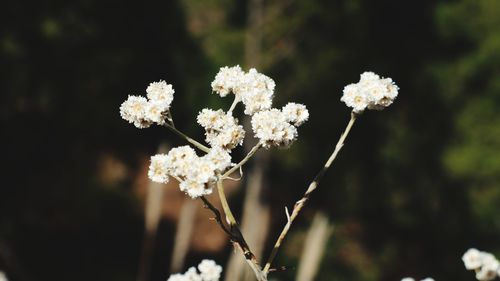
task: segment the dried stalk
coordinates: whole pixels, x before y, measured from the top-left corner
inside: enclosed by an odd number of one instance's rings
[[[356,119],[357,114],[353,112],[351,114],[351,118],[347,126],[338,141],[333,152],[325,164],[308,187],[302,198],[295,203],[292,213],[288,218],[287,214],[287,222],[277,240],[266,264],[263,271],[264,275],[267,275],[269,273],[271,265],[277,253],[293,222],[300,212],[309,198],[311,193],[318,187],[320,181],[324,175],[335,159],[337,155],[343,146],[346,138],[350,131]]]

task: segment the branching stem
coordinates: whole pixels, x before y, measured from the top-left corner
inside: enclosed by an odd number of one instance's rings
[[[207,153],[211,150],[207,147],[193,139],[183,133],[177,129],[176,128],[173,124],[173,120],[171,124],[167,123],[165,123],[165,126],[178,135],[183,138],[187,141],[192,144],[199,149]]]
[[[309,199],[310,195],[318,186],[320,181],[324,175],[335,159],[337,155],[343,146],[346,138],[350,131],[356,119],[357,114],[353,112],[351,114],[351,118],[347,126],[338,141],[333,152],[322,168],[318,173],[314,179],[310,184],[303,196],[300,200],[295,203],[292,213],[287,219],[287,222],[277,240],[266,264],[263,270],[264,275],[267,275],[269,273],[271,265],[278,251],[294,220],[298,215],[301,210]]]

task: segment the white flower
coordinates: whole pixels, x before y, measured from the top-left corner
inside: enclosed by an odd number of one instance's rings
[[[369,101],[364,93],[360,91],[360,87],[356,84],[352,84],[345,86],[343,92],[343,96],[341,97],[341,101],[343,101],[347,106],[353,108],[354,113],[359,113],[364,111],[368,105]]]
[[[127,100],[120,105],[120,111],[121,117],[130,123],[132,123],[138,128],[145,128],[150,127],[151,123],[146,117],[146,109],[148,102],[146,98],[139,96],[135,96],[129,95]]]
[[[391,105],[398,94],[399,87],[393,82],[391,78],[380,78],[380,76],[372,72],[366,72],[360,75],[360,81],[355,84],[351,84],[346,86],[343,91],[343,95],[341,99],[347,106],[353,108],[354,113],[360,113],[367,109],[381,110]]]
[[[151,162],[149,167],[148,176],[152,181],[160,183],[167,183],[169,178],[168,176],[169,170],[168,165],[168,161],[169,159],[167,155],[163,154],[158,154],[156,155],[151,157]]]
[[[251,115],[259,111],[270,109],[272,105],[272,101],[274,93],[275,86],[275,82],[269,77],[263,74],[259,73],[256,69],[252,68],[249,72],[245,74],[243,81],[235,90],[236,95],[239,97],[245,106],[244,114]]]
[[[202,156],[212,163],[215,170],[215,171],[222,172],[231,165],[231,157],[229,153],[225,150],[219,147],[212,147],[208,153],[204,156]]]
[[[147,104],[146,108],[145,109],[145,118],[150,121],[159,124],[157,125],[161,125],[165,124],[165,114],[168,110],[168,106],[167,108],[164,103],[152,100],[150,100]]]
[[[182,181],[179,186],[181,191],[182,191],[189,195],[193,199],[197,198],[201,196],[207,195],[212,193],[212,189],[209,189],[205,188],[206,184],[198,182],[199,181],[193,180],[188,179],[183,181]]]
[[[226,120],[225,118],[226,114],[223,110],[220,109],[216,111],[211,109],[206,108],[204,109],[198,113],[197,120],[198,124],[200,124],[203,128],[208,129],[215,129],[219,130],[223,127]]]
[[[188,279],[186,280],[193,281],[203,281],[202,276],[200,276],[195,267],[190,267],[184,274],[184,276]]]
[[[198,115],[197,120],[200,125],[206,129],[206,141],[213,147],[217,146],[226,149],[232,149],[242,144],[245,134],[243,127],[244,126],[238,125],[238,120],[230,115],[225,113],[221,110],[216,111],[209,109],[203,109]]]
[[[489,259],[482,265],[481,269],[476,271],[476,278],[481,281],[487,281],[495,279],[497,277],[497,273],[499,269],[499,262],[495,259]]]
[[[167,155],[168,157],[168,167],[170,171],[173,176],[181,177],[185,177],[193,160],[198,158],[194,149],[189,146],[180,146],[182,147],[177,147],[170,150]]]
[[[288,146],[295,140],[298,134],[295,127],[287,122],[284,114],[278,109],[273,108],[269,110],[259,112],[253,115],[251,120],[252,128],[256,136],[264,147],[270,147],[271,145],[278,146]]]
[[[306,121],[307,121],[309,117],[309,113],[305,105],[301,104],[293,103],[289,103],[281,109],[287,121],[292,123],[297,127],[301,125]]]
[[[462,257],[462,262],[463,260],[466,269],[468,270],[472,270],[480,268],[482,265],[482,256],[480,251],[474,248],[470,248],[472,249],[467,250]]]
[[[198,266],[198,270],[199,270],[201,274],[200,274],[203,279],[203,281],[218,281],[220,278],[222,270],[222,267],[218,265],[212,260],[208,260],[204,259]]]
[[[427,278],[420,280],[423,281],[436,281],[432,278],[428,277]]]
[[[168,110],[173,100],[173,96],[175,92],[172,86],[173,85],[167,84],[165,81],[161,80],[158,82],[153,82],[148,86],[146,90],[148,99],[157,103],[160,103]]]
[[[190,268],[183,274],[174,274],[169,277],[166,281],[219,281],[221,276],[222,268],[221,266],[217,265],[214,261],[210,260],[203,260],[198,266],[199,274],[195,267]]]
[[[409,277],[404,277],[406,278],[402,278],[401,281],[416,281],[414,279]]]
[[[211,85],[213,91],[223,97],[227,95],[231,92],[233,92],[236,87],[241,84],[243,77],[245,73],[244,73],[239,65],[232,67],[224,67],[220,68],[220,69]]]

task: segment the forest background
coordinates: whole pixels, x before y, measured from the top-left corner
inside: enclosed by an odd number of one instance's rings
[[[286,271],[274,273],[275,280],[294,280],[303,241],[317,211],[327,216],[332,228],[315,280],[400,280],[404,275],[419,278],[431,276],[437,280],[474,280],[473,274],[465,270],[459,257],[471,246],[500,255],[500,0],[411,1],[327,0],[227,0],[142,2],[77,0],[71,1],[6,1],[0,10],[0,106],[2,177],[0,188],[0,268],[14,280],[136,280],[144,252],[145,197],[147,161],[164,142],[169,147],[183,142],[162,127],[139,130],[120,119],[118,107],[128,94],[143,94],[148,83],[162,79],[174,85],[176,92],[172,110],[178,127],[202,141],[204,132],[195,122],[196,113],[206,106],[227,108],[230,102],[210,93],[210,83],[221,66],[241,64],[245,69],[256,67],[277,82],[275,104],[280,106],[291,100],[307,104],[311,114],[309,122],[301,128],[299,140],[288,150],[269,151],[264,172],[266,180],[260,200],[269,207],[270,222],[263,254],[267,254],[285,218],[284,206],[291,207],[328,156],[349,117],[349,109],[339,101],[344,86],[357,81],[363,70],[394,78],[401,92],[393,106],[382,112],[365,112],[359,119],[341,155],[301,215],[276,263],[288,266]],[[150,260],[149,280],[165,280],[169,275],[179,211],[163,211]],[[225,239],[222,247],[189,247],[182,269],[196,264],[203,258],[211,258],[225,266],[232,250]],[[244,183],[234,191],[230,199],[240,217],[246,192]],[[179,197],[164,197],[164,205],[180,209]],[[210,216],[199,204],[204,221]],[[208,235],[194,230],[193,237]]]

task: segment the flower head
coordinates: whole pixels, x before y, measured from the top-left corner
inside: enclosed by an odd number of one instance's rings
[[[148,104],[147,99],[141,96],[136,96],[130,95],[126,101],[122,103],[120,107],[120,111],[121,117],[130,123],[134,124],[138,128],[146,128],[151,125],[151,121],[146,118],[146,111]]]
[[[150,83],[146,90],[148,99],[157,103],[161,103],[168,110],[173,100],[175,91],[171,85],[162,80],[158,81],[160,82],[154,82]]]
[[[203,281],[218,281],[220,278],[222,270],[222,267],[216,264],[213,260],[209,260],[205,259],[198,265],[198,269],[200,272],[203,279]]]
[[[277,146],[288,146],[295,140],[298,135],[297,130],[294,126],[288,123],[284,114],[278,109],[273,108],[269,110],[259,112],[253,115],[251,120],[252,128],[256,136],[264,147]]]
[[[298,127],[308,120],[309,116],[309,113],[305,105],[301,104],[293,103],[289,103],[281,109],[284,115],[287,122],[293,123],[293,125]]]
[[[366,72],[361,74],[359,82],[355,84],[351,84],[346,86],[343,91],[343,95],[341,99],[347,106],[353,108],[353,112],[358,113],[363,112],[366,108],[376,110],[381,110],[391,105],[398,94],[399,87],[393,82],[391,78],[380,78],[380,76],[372,72]]]
[[[169,159],[167,155],[163,154],[158,154],[151,157],[151,162],[149,167],[148,176],[152,181],[160,183],[167,183],[169,178],[168,176],[169,172],[168,159]]]
[[[230,93],[235,91],[236,87],[241,84],[245,73],[244,72],[239,65],[232,67],[221,67],[214,80],[211,84],[213,91],[218,94],[222,97],[224,97]]]

